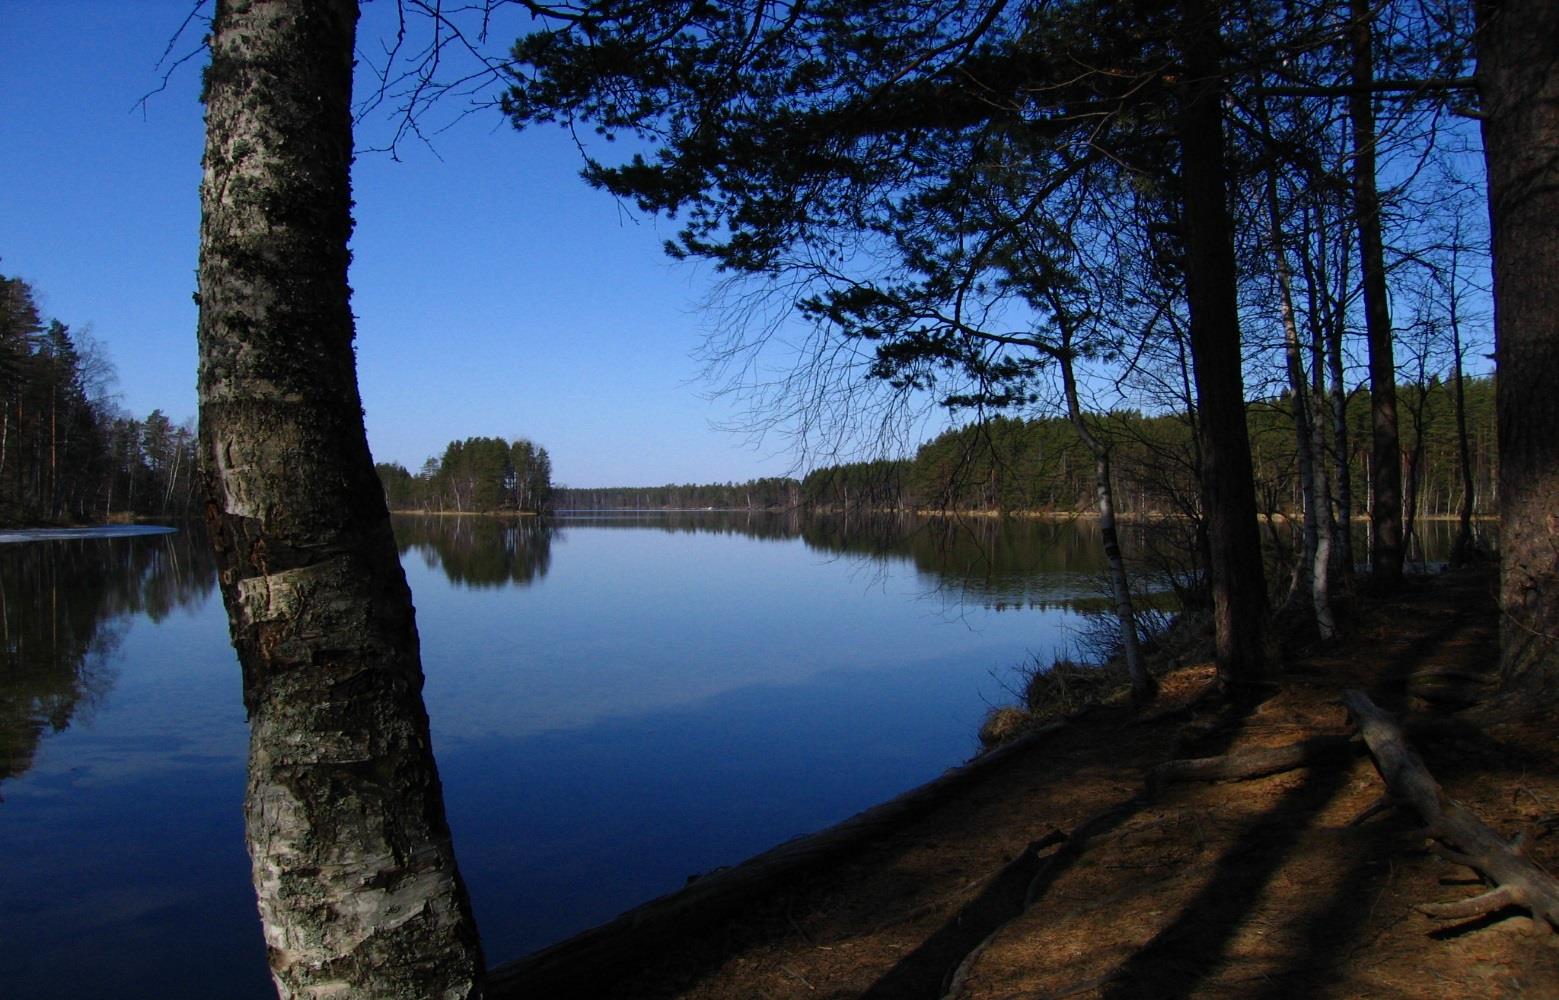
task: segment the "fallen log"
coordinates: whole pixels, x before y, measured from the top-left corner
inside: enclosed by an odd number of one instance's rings
[[[1165,783],[1199,781],[1210,782],[1254,779],[1304,767],[1347,760],[1357,751],[1351,736],[1327,735],[1314,737],[1283,746],[1252,749],[1216,757],[1175,759],[1156,766],[1150,770],[1148,778],[1149,788],[1156,788]]]
[[[1398,803],[1412,809],[1423,820],[1425,836],[1437,842],[1435,852],[1455,863],[1471,868],[1494,887],[1487,892],[1467,899],[1419,905],[1419,911],[1441,919],[1468,919],[1484,916],[1511,905],[1525,908],[1531,913],[1534,931],[1546,933],[1559,926],[1559,883],[1525,856],[1525,839],[1519,836],[1509,842],[1499,836],[1471,811],[1445,794],[1416,753],[1408,746],[1398,724],[1359,690],[1348,690],[1342,699],[1358,726],[1383,781]]]

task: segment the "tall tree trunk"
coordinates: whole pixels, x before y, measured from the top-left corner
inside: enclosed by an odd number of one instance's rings
[[[1221,47],[1216,5],[1203,0],[1182,0],[1181,37],[1186,79],[1182,86],[1176,125],[1180,148],[1189,330],[1197,395],[1202,467],[1201,488],[1210,549],[1216,653],[1220,679],[1230,688],[1262,681],[1266,672],[1262,640],[1266,597],[1243,388],[1233,233],[1229,212],[1222,115]]]
[[[1480,4],[1478,79],[1482,98],[1492,243],[1497,377],[1502,630],[1501,639],[1502,679],[1504,686],[1551,702],[1559,693],[1559,391],[1555,391],[1559,362],[1559,123],[1559,5],[1550,0],[1505,0]]]
[[[1421,355],[1416,383],[1411,387],[1409,416],[1413,433],[1413,446],[1403,454],[1403,547],[1404,557],[1411,550],[1422,498],[1422,489],[1426,460],[1426,440],[1429,430],[1428,400],[1429,393],[1424,361]]]
[[[1368,88],[1373,81],[1373,0],[1350,0],[1350,40],[1353,86],[1348,102],[1354,137],[1353,186],[1361,253],[1362,285],[1371,385],[1372,462],[1371,565],[1376,580],[1392,586],[1401,579],[1403,560],[1401,466],[1396,405],[1396,377],[1377,183],[1376,135],[1373,100]]]
[[[56,385],[51,387],[50,406],[49,486],[48,512],[51,520],[59,515],[58,490],[58,458],[57,403],[58,391],[56,374]]]
[[[210,38],[199,276],[200,433],[207,516],[251,724],[246,831],[273,977],[282,996],[465,998],[477,995],[483,967],[474,921],[456,864],[431,749],[414,615],[366,442],[355,375],[347,278],[352,146],[350,99],[357,6],[349,0],[230,0],[218,4]]]
[[[1310,212],[1308,208],[1301,214],[1304,221],[1303,248],[1298,258],[1305,278],[1308,347],[1311,359],[1309,394],[1309,426],[1317,508],[1317,541],[1312,572],[1313,585],[1318,593],[1325,594],[1329,612],[1334,580],[1344,576],[1338,570],[1338,546],[1348,544],[1341,519],[1333,504],[1334,499],[1329,470],[1328,433],[1329,404],[1326,383],[1326,374],[1329,357],[1327,342],[1328,299],[1325,288],[1327,269],[1324,260],[1315,261],[1326,252],[1318,226],[1314,232],[1309,224]],[[1335,632],[1335,620],[1330,625]]]
[[[1318,329],[1312,331],[1311,348],[1312,361],[1309,422],[1317,508],[1317,543],[1313,558],[1312,583],[1317,604],[1318,628],[1324,639],[1336,634],[1336,625],[1331,606],[1338,531],[1332,512],[1332,493],[1326,457],[1327,411],[1323,370],[1325,354],[1323,338]],[[1322,601],[1326,609],[1324,620],[1321,611]]]

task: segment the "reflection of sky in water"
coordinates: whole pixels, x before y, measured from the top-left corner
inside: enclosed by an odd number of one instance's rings
[[[961,601],[963,587],[945,586],[901,558],[879,560],[812,549],[798,539],[758,541],[741,535],[569,527],[553,539],[549,573],[527,586],[476,590],[452,587],[421,560],[408,560],[428,674],[426,693],[459,850],[492,960],[505,960],[682,884],[688,875],[742,859],[788,837],[815,830],[932,777],[973,753],[978,723],[989,702],[1004,697],[998,677],[1021,660],[1064,644],[1063,612],[1007,614]]]
[[[8,996],[154,997],[267,996],[269,990],[243,839],[241,806],[247,738],[238,674],[219,597],[209,589],[190,606],[173,610],[156,624],[142,614],[120,620],[125,633],[113,658],[114,684],[90,715],[43,739],[30,771],[0,786],[0,855],[6,859],[0,886],[0,976]]]
[[[547,576],[526,588],[476,591],[451,589],[436,571],[412,563],[407,570],[417,604],[429,685],[426,694],[441,743],[501,734],[518,737],[684,704],[750,686],[805,683],[830,670],[894,671],[959,655],[976,681],[1032,651],[1049,652],[1058,616],[1014,616],[960,603],[957,589],[929,589],[925,578],[901,562],[863,564],[858,558],[829,556],[792,542],[757,542],[738,536],[572,528],[553,542],[553,564]]]

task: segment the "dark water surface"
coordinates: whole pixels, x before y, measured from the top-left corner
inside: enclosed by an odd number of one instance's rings
[[[456,842],[490,961],[510,960],[786,839],[827,825],[929,779],[973,754],[978,721],[1020,662],[1068,646],[1078,619],[1068,602],[1098,594],[1097,540],[1086,525],[978,520],[967,523],[813,520],[779,516],[649,514],[520,522],[475,518],[397,519],[403,560],[417,603],[434,739]],[[199,536],[120,529],[60,536],[7,533],[0,543],[0,997],[270,997],[243,840],[241,808],[247,735],[236,667],[210,557]]]

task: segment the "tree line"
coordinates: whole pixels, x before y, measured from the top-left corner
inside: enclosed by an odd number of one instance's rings
[[[416,475],[397,463],[379,463],[375,467],[389,507],[394,510],[406,510],[469,513],[513,512],[546,513],[554,504],[554,489],[551,478],[551,459],[546,449],[522,437],[509,441],[495,437],[474,437],[449,442],[441,457],[429,457]]]
[[[112,363],[92,337],[78,333],[57,319],[42,319],[33,287],[23,279],[0,275],[0,524],[96,522],[125,517],[179,518],[194,510],[197,486],[194,431],[189,421],[176,425],[159,408],[141,419],[124,412],[111,392],[116,378]]]
[[[813,469],[802,478],[766,477],[745,482],[597,488],[555,487],[554,508],[569,511],[696,510],[765,510],[1082,513],[1093,510],[1097,486],[1092,454],[1073,422],[1064,417],[1011,417],[998,415],[945,432],[919,446],[913,457],[834,464]],[[1492,377],[1465,378],[1459,402],[1453,383],[1432,372],[1425,381],[1399,384],[1396,395],[1404,402],[1400,443],[1404,473],[1403,516],[1407,525],[1422,517],[1456,517],[1465,504],[1474,517],[1496,514],[1497,448]],[[1113,455],[1111,487],[1121,515],[1201,518],[1192,412],[1146,415],[1137,410],[1117,409],[1095,415],[1095,435],[1108,441]],[[1296,429],[1295,396],[1286,393],[1249,404],[1246,414],[1260,514],[1300,524],[1306,507],[1302,478],[1292,443]],[[1370,509],[1371,453],[1368,447],[1371,414],[1368,393],[1353,392],[1345,400],[1344,417],[1351,446],[1346,459],[1350,479],[1365,485],[1364,509]],[[1464,445],[1471,462],[1466,478],[1460,466]]]
[[[1062,417],[1021,418],[998,416],[943,432],[919,447],[912,458],[838,464],[813,470],[800,483],[805,505],[819,509],[1076,513],[1092,510],[1096,484],[1091,453],[1072,422]],[[1398,385],[1398,397],[1406,402],[1401,441],[1404,476],[1404,519],[1456,516],[1467,499],[1475,517],[1496,513],[1497,448],[1492,377],[1465,380],[1461,421],[1456,420],[1457,404],[1452,385],[1434,376],[1428,382]],[[1113,455],[1111,487],[1121,514],[1199,518],[1192,413],[1146,416],[1139,411],[1121,409],[1095,415],[1097,433],[1109,440]],[[1251,403],[1246,412],[1260,513],[1301,520],[1305,497],[1292,443],[1296,418],[1292,395]],[[1352,480],[1368,485],[1371,457],[1367,445],[1370,412],[1368,396],[1355,393],[1347,401],[1345,416],[1354,445],[1347,458]],[[1470,481],[1463,481],[1460,465],[1463,432],[1471,462]]]
[[[801,499],[799,482],[789,477],[762,477],[741,483],[675,484],[648,487],[558,488],[555,493],[556,507],[561,510],[587,511],[640,510],[788,510],[797,507]]]

